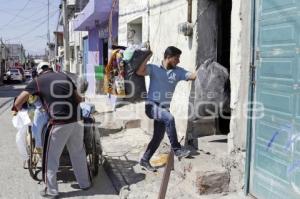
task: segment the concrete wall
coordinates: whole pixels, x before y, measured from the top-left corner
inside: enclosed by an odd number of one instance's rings
[[[230,125],[229,144],[229,151],[233,151],[237,149],[245,149],[246,145],[247,121],[247,109],[248,97],[250,62],[251,64],[251,44],[250,40],[251,34],[251,2],[249,1],[245,2],[241,0],[233,0],[232,9],[232,15],[231,54],[231,72],[230,76],[231,82],[231,101],[232,117]]]
[[[231,101],[232,117],[230,123],[230,132],[228,136],[228,151],[230,154],[231,164],[235,163],[235,166],[231,168],[230,190],[233,191],[237,190],[239,191],[243,189],[245,180],[244,181],[245,175],[245,160],[246,156],[245,152],[246,148],[247,122],[247,111],[249,83],[251,56],[251,31],[252,33],[251,24],[251,1],[233,0],[232,5],[232,13],[231,20],[232,24],[231,31],[231,52],[230,63],[231,97]]]
[[[196,66],[196,47],[197,49],[195,33],[192,37],[188,37],[178,34],[178,24],[187,21],[187,0],[153,0],[149,1],[141,0],[121,0],[119,6],[119,45],[127,45],[127,24],[136,19],[142,16],[142,41],[145,42],[149,39],[151,48],[153,55],[150,61],[152,63],[160,64],[163,58],[164,51],[167,47],[172,45],[177,47],[182,50],[181,61],[180,66],[190,71],[194,71]],[[175,117],[179,137],[185,136],[187,128],[188,110],[189,95],[191,88],[191,82],[180,82],[177,87],[171,105],[171,111]],[[193,1],[193,15],[192,20],[194,24],[196,19],[197,1]],[[144,126],[148,131],[151,125],[145,117],[143,111],[139,111],[145,119]],[[150,11],[148,14],[148,2]],[[147,84],[150,82],[147,79]]]

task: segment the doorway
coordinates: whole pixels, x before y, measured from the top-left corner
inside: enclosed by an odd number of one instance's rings
[[[217,10],[217,25],[218,29],[217,46],[217,62],[224,66],[228,71],[230,75],[230,51],[231,45],[230,47],[231,37],[231,16],[232,4],[232,0],[227,1],[225,0],[220,0],[218,1]],[[230,81],[229,78],[225,85],[225,92],[228,93],[228,101],[222,111],[221,116],[222,117],[219,117],[216,125],[218,125],[218,129],[220,134],[228,134],[230,130],[230,119],[231,115],[230,108]]]
[[[107,65],[108,61],[108,39],[103,39],[103,60],[102,58],[103,62],[104,67]]]
[[[232,0],[219,0],[215,1],[207,0],[198,0],[197,26],[198,32],[197,39],[198,47],[197,52],[196,65],[199,66],[204,63],[208,59],[212,59],[225,67],[230,74],[230,64],[231,20]],[[231,114],[230,111],[230,81],[228,80],[225,85],[224,88],[227,94],[227,99],[224,107],[220,110],[214,110],[219,112],[218,117],[208,119],[204,117],[199,119],[191,124],[193,133],[192,137],[199,137],[220,134],[227,135],[229,132]],[[190,100],[194,100],[192,96]]]

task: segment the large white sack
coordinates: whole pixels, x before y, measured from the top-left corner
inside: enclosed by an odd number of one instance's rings
[[[26,138],[28,126],[31,124],[31,120],[30,119],[27,111],[26,110],[22,110],[18,112],[17,115],[12,118],[12,122],[14,127],[18,129],[18,131],[16,135],[16,140],[17,148],[22,159],[23,160],[28,160],[29,156],[27,149]]]

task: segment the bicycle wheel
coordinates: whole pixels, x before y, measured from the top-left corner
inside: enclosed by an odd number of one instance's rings
[[[42,168],[40,164],[41,162],[41,155],[40,153],[36,151],[35,146],[35,142],[32,135],[31,127],[28,128],[29,142],[30,140],[29,147],[29,153],[28,168],[30,175],[34,180],[38,181],[42,181]]]
[[[94,177],[98,175],[99,163],[99,155],[97,151],[96,140],[94,135],[95,131],[95,127],[92,127],[91,130],[93,131],[92,134],[93,135],[92,140],[92,150],[90,154],[88,154],[88,159],[89,159],[88,163],[92,176]]]

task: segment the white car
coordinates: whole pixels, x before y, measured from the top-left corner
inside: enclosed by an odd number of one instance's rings
[[[20,70],[15,68],[16,69],[9,69],[6,73],[5,75],[4,73],[4,79],[2,80],[7,81],[18,81],[23,82],[24,80],[24,79],[23,75],[22,75]]]

